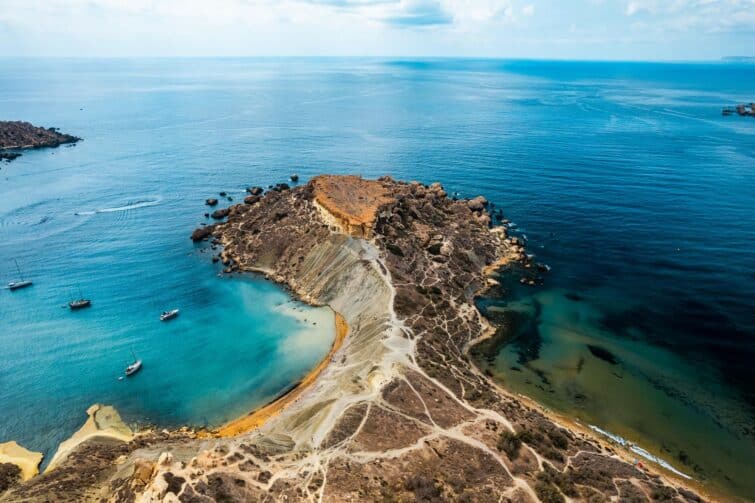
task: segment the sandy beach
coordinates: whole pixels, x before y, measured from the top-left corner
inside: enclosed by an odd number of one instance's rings
[[[277,415],[290,404],[294,402],[315,382],[317,378],[328,365],[335,354],[341,347],[348,333],[348,326],[344,318],[338,313],[334,311],[336,332],[332,347],[324,359],[314,368],[292,389],[272,402],[224,425],[213,433],[218,437],[232,437],[261,427],[271,418]]]

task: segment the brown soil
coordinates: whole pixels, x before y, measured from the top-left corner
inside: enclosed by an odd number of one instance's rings
[[[311,180],[315,200],[333,216],[337,219],[348,233],[361,236],[368,236],[377,215],[378,207],[393,200],[386,189],[379,181],[367,180],[357,176],[320,175]]]

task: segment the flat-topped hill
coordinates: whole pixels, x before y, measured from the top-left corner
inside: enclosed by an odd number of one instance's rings
[[[370,235],[372,227],[377,215],[378,208],[382,205],[392,201],[393,199],[388,190],[383,184],[375,180],[367,180],[357,176],[349,175],[320,175],[311,180],[315,200],[330,214],[345,231],[352,235],[365,236]]]

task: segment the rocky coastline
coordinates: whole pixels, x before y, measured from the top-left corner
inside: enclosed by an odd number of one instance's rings
[[[0,161],[10,162],[23,154],[20,151],[27,149],[49,147],[57,147],[63,144],[74,144],[82,139],[81,138],[59,132],[57,128],[45,128],[35,126],[27,122],[19,121],[0,121]]]
[[[504,227],[492,226],[489,202],[480,197],[468,200],[450,197],[440,184],[405,183],[384,177],[377,180],[326,175],[290,189],[285,183],[226,208],[218,223],[200,227],[190,237],[197,242],[212,240],[227,273],[257,272],[289,288],[295,296],[313,304],[330,306],[343,320],[344,333],[321,369],[269,415],[234,423],[213,432],[146,432],[124,440],[91,436],[43,475],[9,488],[0,501],[380,501],[508,501],[515,502],[608,501],[702,501],[699,495],[665,473],[640,468],[626,461],[621,452],[580,428],[568,427],[521,398],[505,393],[471,363],[469,349],[496,332],[475,308],[473,299],[492,284],[486,273],[514,260],[533,267],[521,241],[507,235]]]

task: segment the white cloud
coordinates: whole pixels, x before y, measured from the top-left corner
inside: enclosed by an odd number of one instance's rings
[[[557,2],[531,0],[0,0],[0,55],[382,55],[405,54],[537,57],[560,57],[565,50],[570,57],[657,58],[661,49],[670,57],[713,57],[717,54],[752,54],[755,43],[755,0],[565,0]]]

